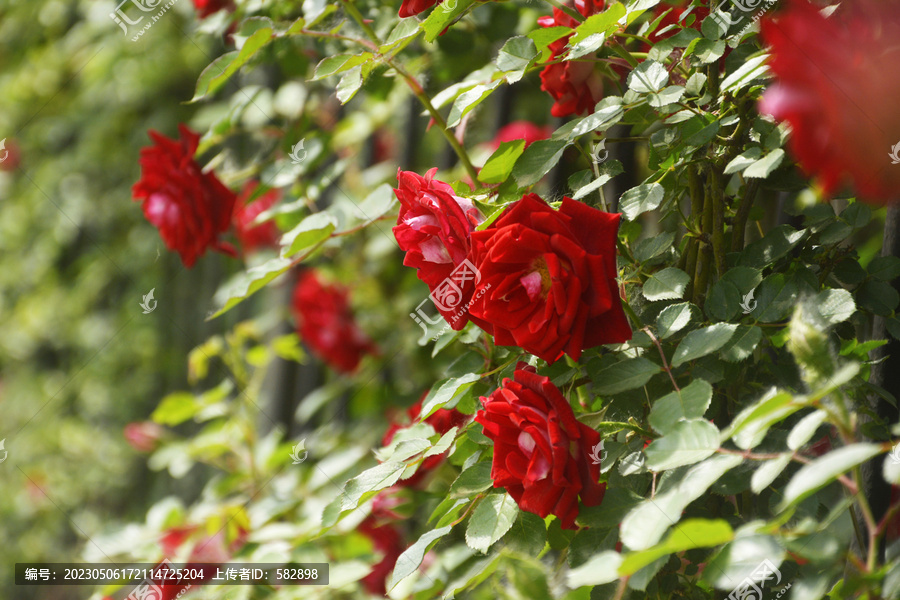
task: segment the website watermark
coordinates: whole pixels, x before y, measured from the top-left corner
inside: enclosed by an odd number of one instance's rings
[[[771,579],[775,579],[772,585],[779,585],[783,576],[771,561],[765,559],[755,568],[753,572],[740,583],[728,596],[728,600],[764,600],[764,594],[762,588],[766,586]],[[778,592],[774,597],[776,599],[780,598],[790,589],[792,584],[789,583]]]
[[[305,438],[293,446],[291,456],[292,460],[292,464],[299,464],[306,460],[308,456],[308,452],[305,448]]]
[[[722,29],[727,30],[732,26],[740,23],[749,17],[749,13],[756,11],[741,30],[737,33],[738,38],[744,35],[750,27],[762,17],[778,0],[730,0],[731,4],[738,8],[738,12],[734,14],[724,11],[725,0],[721,0],[717,3],[715,2],[711,3],[710,15]]]
[[[739,304],[742,310],[743,314],[747,315],[757,308],[758,303],[754,298],[755,288],[743,297],[741,304]]]
[[[430,337],[432,341],[436,340],[460,320],[469,310],[476,300],[480,299],[490,288],[491,284],[486,285],[463,306],[464,289],[470,280],[476,286],[481,280],[481,273],[467,258],[457,265],[449,276],[442,281],[416,308],[416,312],[409,315],[423,328],[424,337]],[[427,303],[429,299],[443,313],[451,313],[451,322],[448,324],[440,312],[435,318],[428,316],[423,310],[423,305]],[[432,335],[429,330],[429,325],[439,325],[442,321],[444,325],[436,334]]]
[[[152,288],[148,294],[142,296],[142,301],[139,305],[143,310],[143,314],[148,314],[153,311],[154,311],[157,306],[157,302],[154,298],[154,294],[155,288]]]
[[[149,17],[150,21],[145,23],[141,28],[130,40],[135,42],[160,19],[178,0],[169,0],[163,4],[163,0],[123,0],[109,16],[114,22],[120,26],[127,37],[129,34],[129,26],[135,26],[139,25],[143,22],[145,17]],[[124,6],[130,3],[134,5],[142,12],[145,13],[157,12],[153,15],[142,15],[135,20],[133,20],[126,15],[124,11]]]

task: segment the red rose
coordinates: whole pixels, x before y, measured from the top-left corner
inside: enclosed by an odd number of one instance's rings
[[[606,213],[566,197],[558,211],[554,210],[535,194],[528,194],[505,210],[501,216],[485,230],[472,233],[472,260],[482,279],[472,297],[470,316],[490,323],[497,345],[517,346],[552,363],[565,353],[577,360],[583,349],[611,343],[621,343],[631,339],[632,333],[623,311],[616,276],[616,241],[620,215]]]
[[[163,428],[149,420],[144,422],[136,422],[127,424],[124,429],[124,436],[129,444],[136,450],[140,452],[152,452],[157,446],[164,433]]]
[[[218,11],[223,9],[234,10],[234,6],[231,0],[193,0],[194,6],[197,12],[198,19],[204,19]]]
[[[178,252],[185,266],[190,267],[209,248],[233,255],[237,255],[233,247],[218,240],[218,236],[226,231],[230,224],[236,196],[218,180],[214,173],[203,173],[194,158],[200,136],[183,125],[179,125],[181,140],[170,139],[152,130],[148,133],[156,145],[141,149],[142,178],[132,187],[135,200],[142,199],[142,209],[147,219],[158,228],[167,247]]]
[[[264,193],[253,201],[248,202],[259,185],[257,181],[250,181],[245,186],[235,204],[235,209],[232,219],[237,237],[245,253],[260,247],[269,247],[276,246],[280,236],[280,232],[274,222],[270,220],[255,226],[250,225],[260,214],[274,205],[281,198],[281,190],[273,189]]]
[[[454,427],[461,426],[468,420],[468,416],[454,409],[439,409],[423,421],[430,424],[438,434],[443,435]],[[444,455],[436,455],[424,460],[414,475],[400,482],[401,485],[416,486],[434,469],[444,460]],[[407,409],[406,413],[410,425],[417,422],[421,414],[422,402],[429,392],[426,392],[416,403]],[[389,427],[382,438],[382,446],[389,446],[397,432],[409,425],[403,425],[395,421]]]
[[[300,275],[293,293],[292,311],[296,320],[300,336],[314,353],[336,370],[345,373],[350,373],[356,370],[363,356],[376,352],[376,347],[355,322],[348,300],[348,291],[336,285],[327,285],[322,283],[314,271],[307,270]]]
[[[402,18],[410,17],[420,13],[438,4],[441,0],[403,0],[398,14]]]
[[[492,147],[496,150],[501,143],[516,140],[525,139],[525,149],[533,142],[549,138],[552,133],[552,129],[548,126],[539,126],[529,121],[519,120],[510,123],[501,128],[497,133],[491,143]]]
[[[562,117],[593,111],[594,107],[603,97],[603,84],[601,76],[595,69],[594,61],[579,59],[544,66],[540,76],[542,82],[541,89],[549,93],[555,101],[550,111],[553,116]],[[544,27],[561,26],[575,28],[578,24],[573,18],[558,8],[554,8],[552,17],[543,17],[538,20],[539,24]],[[586,18],[603,11],[603,0],[575,0],[575,9]],[[565,52],[571,34],[551,43],[549,47],[552,53],[551,60],[559,59]]]
[[[394,190],[401,204],[397,222],[393,232],[401,249],[406,252],[404,265],[416,268],[418,277],[434,292],[466,258],[469,253],[471,232],[484,218],[468,199],[456,196],[450,185],[433,179],[437,169],[428,170],[424,178],[413,172],[398,170],[398,188]],[[468,321],[467,317],[453,319],[459,307],[471,296],[472,281],[463,287],[462,297],[456,297],[437,308],[455,331],[461,329]]]
[[[481,397],[483,408],[476,414],[475,420],[483,425],[485,435],[495,442],[491,475],[494,487],[504,487],[522,509],[545,518],[550,514],[557,515],[564,529],[575,529],[574,521],[579,512],[578,499],[586,506],[597,506],[602,502],[606,485],[598,483],[601,467],[590,457],[594,446],[600,443],[599,433],[575,419],[571,406],[548,377],[537,375],[534,368],[519,362],[513,380],[505,378],[502,387],[496,390],[487,398]]]
[[[857,0],[843,5],[828,19],[814,5],[802,0],[793,0],[786,11],[771,18],[764,18],[761,27],[762,36],[771,49],[770,67],[776,76],[776,83],[767,90],[760,104],[760,111],[791,124],[792,132],[787,144],[806,172],[819,178],[826,195],[851,182],[863,199],[881,203],[900,198],[900,169],[888,155],[900,140],[900,116],[895,101],[900,95],[900,71],[895,67],[900,59],[900,0]]]
[[[373,510],[372,514],[365,519],[358,527],[359,532],[372,540],[375,549],[383,558],[374,565],[370,573],[361,580],[364,587],[370,594],[382,596],[387,595],[386,582],[387,578],[393,570],[400,555],[405,551],[406,547],[402,534],[397,527],[390,523],[379,524],[386,515]]]

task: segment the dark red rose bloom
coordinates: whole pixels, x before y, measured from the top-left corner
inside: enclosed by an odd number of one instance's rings
[[[497,149],[501,143],[515,140],[524,139],[526,148],[533,142],[549,138],[552,133],[552,129],[548,126],[539,126],[529,121],[519,120],[510,123],[501,128],[497,133],[491,143],[493,148]]]
[[[438,434],[443,435],[453,428],[461,426],[467,422],[468,416],[454,409],[439,409],[423,421],[430,424]],[[382,440],[382,446],[389,446],[397,432],[406,427],[419,421],[422,407],[422,402],[429,392],[426,392],[416,403],[407,409],[406,414],[408,421],[407,425],[395,421],[391,424],[385,433]],[[414,475],[398,484],[414,487],[423,481],[431,471],[441,464],[444,459],[444,455],[436,455],[424,460]]]
[[[358,527],[358,531],[372,540],[376,552],[382,556],[381,560],[373,566],[372,571],[361,580],[364,587],[370,594],[383,596],[387,594],[386,585],[386,580],[395,567],[397,559],[406,550],[406,545],[400,530],[394,525],[389,522],[383,523],[385,519],[391,520],[390,515],[384,514],[379,511],[374,510]]]
[[[281,197],[281,192],[278,188],[267,191],[251,202],[247,203],[259,185],[257,181],[251,181],[246,184],[236,202],[235,209],[232,219],[236,235],[245,253],[261,247],[276,247],[280,236],[280,232],[274,222],[270,220],[255,226],[250,225],[260,214],[274,205]]]
[[[194,5],[199,19],[204,19],[216,12],[223,9],[234,10],[234,3],[230,0],[193,0]]]
[[[403,0],[398,14],[402,18],[410,17],[423,12],[439,3],[442,0]]]
[[[151,130],[149,134],[155,145],[141,150],[142,177],[132,188],[135,200],[142,199],[142,209],[147,219],[158,228],[167,247],[178,252],[185,266],[190,267],[210,248],[233,256],[237,254],[230,244],[219,241],[218,236],[229,228],[236,196],[218,180],[214,173],[204,173],[194,158],[200,136],[183,125],[179,125],[181,140],[171,139]]]
[[[472,259],[482,278],[473,295],[471,316],[490,323],[497,345],[517,346],[549,362],[555,362],[564,352],[577,361],[583,349],[611,343],[622,343],[630,339],[632,334],[623,310],[616,278],[616,243],[620,214],[606,213],[566,197],[558,211],[553,209],[536,194],[528,194],[512,205],[486,229],[472,233]]]
[[[433,168],[423,177],[413,172],[398,170],[398,187],[394,190],[401,204],[398,220],[393,232],[401,249],[407,253],[403,264],[417,269],[417,275],[433,293],[439,293],[439,289],[469,254],[471,232],[484,218],[468,199],[456,196],[451,186],[443,182],[433,179],[437,169]],[[443,303],[435,303],[438,309],[453,329],[460,330],[468,321],[468,317],[453,318],[460,307],[470,298],[473,282],[468,279],[463,286],[458,286],[462,293]]]
[[[777,81],[766,91],[760,105],[760,111],[790,124],[792,129],[788,144],[804,171],[819,179],[825,194],[830,194],[843,186],[852,184],[863,200],[882,203],[900,198],[900,168],[889,155],[900,141],[900,115],[895,102],[900,95],[900,44],[900,0],[856,0],[844,3],[831,17],[826,17],[812,4],[804,0],[792,0],[785,11],[762,19],[761,32],[764,40],[771,48],[770,66]]]
[[[154,422],[148,421],[142,422],[134,422],[126,425],[123,432],[127,442],[136,450],[140,452],[152,452],[157,446],[164,433],[164,429]]]
[[[603,84],[601,74],[596,71],[594,62],[583,58],[545,66],[540,75],[542,83],[541,89],[549,93],[555,101],[551,109],[551,114],[558,117],[582,114],[593,110],[595,106],[603,97]],[[557,8],[553,8],[553,16],[543,17],[538,20],[539,24],[544,27],[562,26],[574,28],[579,25],[573,18]],[[602,0],[575,0],[575,9],[585,17],[602,12],[604,4]],[[552,42],[549,47],[552,53],[551,60],[556,60],[564,54],[570,35]]]
[[[536,374],[535,369],[519,362],[513,380],[504,378],[503,385],[488,397],[481,397],[483,408],[476,414],[475,420],[484,426],[484,434],[495,443],[491,475],[494,487],[504,487],[522,509],[545,518],[550,514],[557,515],[564,529],[575,529],[575,519],[579,513],[578,499],[587,507],[600,505],[607,486],[598,483],[601,466],[591,458],[592,448],[601,442],[599,433],[577,420],[569,403],[547,377]]]
[[[292,309],[301,339],[308,345],[311,351],[337,371],[350,374],[356,369],[364,355],[377,352],[376,347],[355,322],[348,299],[348,290],[337,285],[323,284],[313,270],[305,270],[299,277],[293,293]]]

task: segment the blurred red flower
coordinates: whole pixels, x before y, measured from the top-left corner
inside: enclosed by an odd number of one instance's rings
[[[260,184],[255,181],[250,181],[244,187],[235,204],[235,209],[232,219],[236,235],[245,253],[261,247],[276,247],[280,236],[280,232],[274,222],[270,220],[255,226],[251,225],[260,214],[274,205],[281,197],[281,189],[274,189],[267,191],[251,202],[249,201]]]
[[[539,126],[529,121],[519,120],[510,123],[501,128],[497,133],[491,143],[493,148],[497,149],[501,143],[515,140],[524,139],[526,148],[533,142],[549,138],[552,133],[552,128],[548,126]]]
[[[151,421],[145,421],[143,422],[134,422],[126,425],[123,432],[127,442],[136,450],[144,453],[153,451],[157,446],[164,433],[164,429],[157,424]]]
[[[882,203],[900,198],[900,167],[890,158],[900,150],[900,115],[894,102],[900,95],[900,71],[896,68],[900,58],[900,0],[856,0],[843,4],[829,17],[824,16],[816,6],[805,0],[792,0],[783,12],[762,19],[761,30],[763,39],[771,48],[770,66],[777,82],[766,90],[759,111],[791,124],[792,131],[787,144],[805,172],[818,178],[826,196],[846,185],[852,185],[863,200]]]
[[[136,201],[142,199],[142,209],[147,219],[158,228],[167,247],[179,253],[185,266],[190,267],[210,248],[236,257],[235,249],[229,244],[219,241],[218,236],[229,228],[236,196],[218,180],[214,173],[204,173],[194,158],[200,136],[183,125],[179,125],[181,140],[171,139],[151,130],[149,134],[155,145],[141,149],[142,178],[131,188]]]
[[[399,557],[406,549],[406,545],[400,530],[390,522],[382,523],[383,519],[394,520],[390,515],[375,510],[359,525],[357,530],[362,534],[371,539],[375,550],[383,557],[361,581],[364,587],[370,594],[383,596],[387,594],[386,584],[387,578],[393,570]]]
[[[398,13],[401,18],[407,18],[423,12],[439,3],[442,0],[403,0]]]
[[[438,434],[443,435],[454,427],[461,426],[469,420],[468,416],[454,409],[439,409],[424,420],[424,422],[430,424]],[[396,421],[392,422],[382,438],[382,446],[387,446],[391,443],[398,431],[419,421],[423,401],[429,392],[425,392],[416,403],[407,409],[406,414],[409,423],[403,424]],[[440,465],[444,459],[444,455],[436,455],[424,460],[414,475],[405,480],[400,481],[399,485],[414,487],[421,483],[433,469]]]
[[[223,9],[234,10],[234,3],[230,0],[193,0],[194,6],[197,12],[197,18],[204,19],[216,12]]]
[[[555,101],[551,109],[551,115],[559,117],[582,114],[593,110],[595,105],[603,98],[603,84],[601,74],[596,71],[594,61],[585,59],[576,60],[546,65],[541,72],[540,77],[542,82],[541,89],[549,93]],[[553,16],[542,17],[538,21],[542,27],[561,26],[575,28],[579,24],[576,20],[558,8],[553,8]],[[604,4],[603,0],[575,0],[574,5],[576,10],[585,17],[602,12]],[[558,60],[564,53],[571,34],[549,44],[552,55],[550,60]]]
[[[307,270],[301,273],[293,292],[292,311],[296,320],[301,339],[309,346],[310,350],[337,371],[345,373],[350,373],[356,370],[363,356],[377,352],[376,346],[356,324],[348,300],[348,290],[337,285],[330,285],[322,283],[315,271]]]
[[[484,230],[472,232],[471,260],[482,277],[469,310],[472,317],[489,323],[497,345],[518,346],[552,364],[565,353],[577,360],[584,349],[604,344],[621,343],[631,339],[632,333],[624,313],[617,282],[616,245],[620,214],[606,213],[565,196],[559,210],[555,210],[535,194],[528,194],[507,208],[501,216]]]
[[[21,161],[21,153],[18,145],[13,139],[5,138],[0,141],[0,170],[5,171],[12,171],[17,168]]]
[[[601,465],[590,458],[594,446],[600,443],[600,434],[577,420],[571,407],[560,391],[547,377],[537,375],[535,368],[519,362],[513,379],[505,378],[503,384],[488,397],[480,398],[484,408],[476,414],[475,420],[483,425],[485,435],[495,442],[491,476],[495,488],[504,487],[522,510],[536,514],[543,518],[553,513],[558,517],[562,528],[575,530],[575,519],[579,512],[578,499],[587,507],[600,505],[607,487],[599,482]]]

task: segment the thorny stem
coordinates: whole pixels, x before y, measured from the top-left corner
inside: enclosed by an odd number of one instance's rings
[[[648,327],[644,327],[642,330],[648,335],[658,350],[663,364],[663,367],[670,379],[675,390],[680,393],[681,391],[675,379],[667,362],[664,352],[660,343]]]
[[[742,250],[744,246],[746,224],[749,214],[754,202],[759,186],[759,179],[753,179],[747,186],[744,194],[739,203],[738,209],[735,215],[732,228],[732,240],[731,251],[736,252]]]

